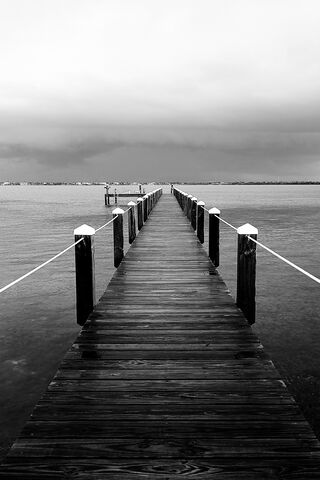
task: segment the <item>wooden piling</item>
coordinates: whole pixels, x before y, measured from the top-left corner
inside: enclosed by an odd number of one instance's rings
[[[196,222],[197,204],[197,199],[196,197],[192,197],[191,200],[191,207],[190,218],[191,224],[194,230],[196,230]]]
[[[147,220],[148,216],[148,195],[144,195],[143,200],[143,214],[144,224]]]
[[[94,251],[94,238],[95,230],[91,227],[84,224],[74,230],[75,242],[77,242],[81,237],[84,240],[75,245],[75,260],[76,282],[76,307],[77,323],[80,325],[84,325],[95,304],[95,274]]]
[[[194,197],[192,195],[188,195],[187,198],[187,217],[190,221],[191,219],[191,211],[192,203],[191,199]]]
[[[256,283],[256,244],[247,236],[249,236],[257,240],[258,230],[250,224],[246,224],[238,228],[238,248],[237,271],[237,297],[236,301],[237,305],[243,312],[249,323],[252,324],[255,322],[255,305]]]
[[[182,192],[183,198],[183,211],[186,216],[187,216],[188,212],[188,195],[184,192]]]
[[[128,231],[129,243],[132,244],[136,237],[136,231],[135,212],[135,206],[136,206],[135,202],[131,201],[127,204],[129,208],[128,213]]]
[[[105,196],[105,205],[109,206],[110,204],[109,187],[110,189],[109,185],[106,185],[105,187],[106,191]]]
[[[137,199],[137,213],[138,231],[139,229],[140,231],[143,226],[143,198],[139,197]]]
[[[219,266],[219,258],[220,256],[219,251],[220,239],[219,241],[220,231],[220,221],[218,217],[220,216],[220,210],[214,207],[209,210],[209,256],[214,266],[217,267]]]
[[[204,207],[205,203],[202,201],[198,201],[197,204],[196,221],[196,225],[197,235],[200,243],[203,244],[204,242]]]
[[[149,192],[147,195],[147,207],[148,217],[151,211],[151,195]]]
[[[113,228],[114,248],[114,266],[117,268],[120,264],[124,256],[124,250],[123,245],[124,247],[123,228],[123,216],[124,212],[121,208],[117,208],[112,211],[114,220],[113,224]]]

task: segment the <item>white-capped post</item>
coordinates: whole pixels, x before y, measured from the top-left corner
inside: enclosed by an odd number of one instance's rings
[[[123,244],[124,246],[123,229],[123,217],[124,211],[120,208],[115,208],[112,213],[114,219],[113,226],[114,248],[114,266],[117,268],[120,264],[124,256],[124,251]]]
[[[135,212],[135,206],[136,206],[135,202],[131,201],[128,204],[129,209],[128,212],[128,231],[129,243],[132,244],[135,239],[136,235],[136,231]]]
[[[143,226],[143,199],[142,197],[138,197],[137,200],[137,214],[138,226],[138,230],[142,230],[141,229]]]
[[[194,197],[192,195],[188,195],[187,198],[187,217],[190,221],[191,219],[191,209],[192,203],[191,199]]]
[[[197,204],[197,199],[196,197],[192,197],[191,200],[191,211],[190,216],[191,224],[194,230],[196,230],[196,222]]]
[[[151,194],[150,192],[147,196],[147,207],[148,217],[151,211]]]
[[[147,220],[148,216],[148,195],[146,195],[148,194],[144,195],[143,200],[143,214],[144,214],[143,218],[144,220],[144,224]]]
[[[183,193],[184,198],[183,211],[186,216],[187,216],[188,212],[188,196],[184,191]]]
[[[84,325],[95,304],[95,275],[94,252],[94,238],[95,230],[91,227],[84,224],[74,230],[75,242],[76,242],[82,238],[84,239],[75,246],[75,259],[76,281],[76,307],[77,323],[80,325]]]
[[[200,243],[203,244],[204,242],[204,209],[205,203],[202,201],[198,201],[197,204],[197,216],[196,214],[197,220],[197,235]]]
[[[220,229],[220,223],[219,218],[220,214],[220,210],[214,207],[209,210],[209,241],[208,239],[209,247],[209,256],[214,266],[217,267],[219,266],[219,258],[220,256],[219,251],[219,247],[220,239],[219,241]]]
[[[255,322],[255,315],[256,273],[256,243],[251,240],[249,236],[256,240],[257,239],[258,231],[255,227],[249,224],[245,224],[237,229],[238,237],[238,248],[237,271],[237,305],[243,312],[249,323],[252,324]]]

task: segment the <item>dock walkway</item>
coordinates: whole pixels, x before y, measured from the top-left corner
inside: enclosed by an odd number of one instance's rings
[[[163,195],[111,280],[105,293],[61,364],[57,373],[0,469],[0,479],[67,479],[176,480],[182,477],[207,480],[320,479],[320,445],[254,333],[230,295],[224,282],[215,270],[174,198],[169,195]]]

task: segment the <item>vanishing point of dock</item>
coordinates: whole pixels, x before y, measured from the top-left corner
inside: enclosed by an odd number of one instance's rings
[[[122,479],[176,480],[181,477],[213,480],[320,479],[320,445],[241,310],[237,306],[211,260],[207,255],[175,198],[171,195],[162,195],[116,271],[103,296],[93,310],[56,374],[0,468],[0,479]]]

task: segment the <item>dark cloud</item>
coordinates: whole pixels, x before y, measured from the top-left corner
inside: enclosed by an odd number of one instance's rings
[[[120,144],[108,143],[101,141],[91,141],[89,142],[85,142],[73,143],[55,147],[53,146],[43,147],[34,145],[12,144],[0,144],[0,159],[19,159],[19,161],[23,161],[34,160],[41,164],[50,164],[53,166],[79,165],[88,160],[96,155],[103,153],[107,154],[111,151],[120,146]]]

